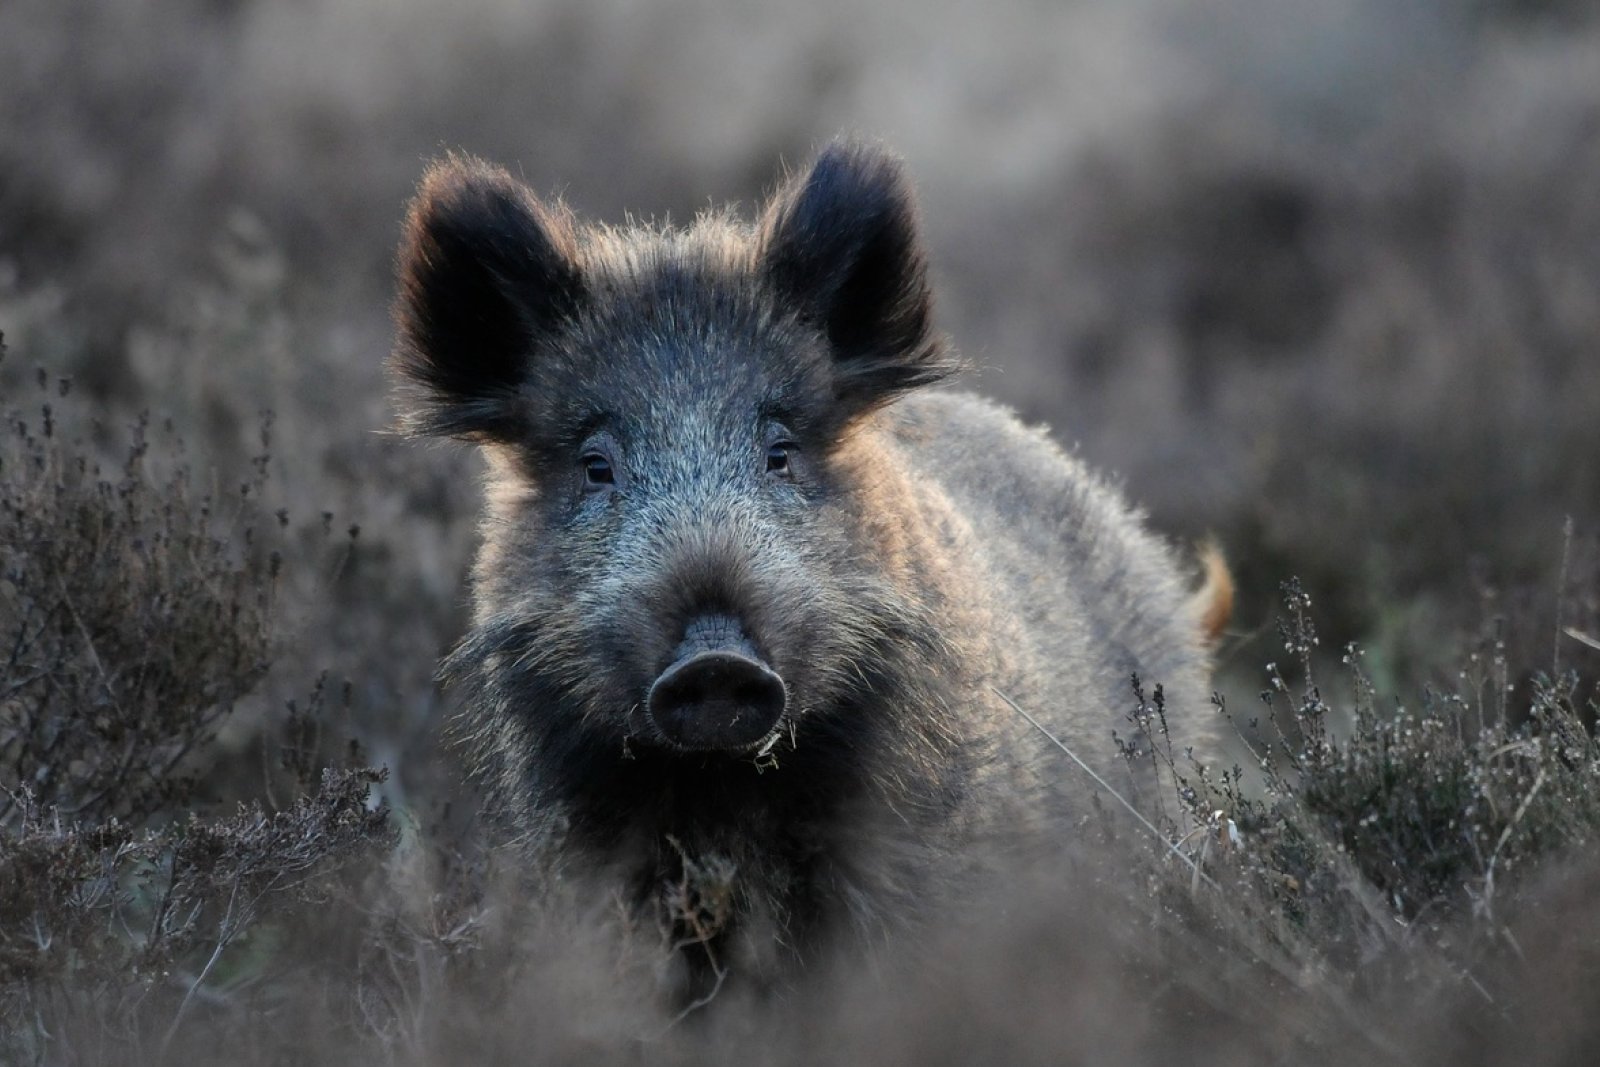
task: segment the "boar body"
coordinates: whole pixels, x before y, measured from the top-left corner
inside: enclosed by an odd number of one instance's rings
[[[397,369],[410,388],[409,425],[482,443],[491,467],[482,549],[473,574],[474,625],[447,667],[465,690],[461,737],[542,876],[609,889],[747,970],[772,969],[846,930],[873,941],[960,885],[982,856],[1069,832],[1085,780],[998,696],[1008,695],[1095,764],[1114,763],[1113,729],[1130,736],[1131,675],[1164,685],[1177,748],[1204,735],[1207,633],[1218,595],[1197,604],[1174,555],[1108,485],[1001,407],[969,395],[929,389],[957,367],[929,320],[929,296],[909,191],[896,163],[874,147],[840,145],[777,193],[754,227],[717,214],[681,230],[584,228],[494,167],[461,158],[438,163],[423,182],[402,243]]]

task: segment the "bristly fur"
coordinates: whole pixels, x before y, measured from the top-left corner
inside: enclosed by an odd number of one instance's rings
[[[676,929],[684,879],[707,856],[730,874],[731,911],[699,945],[702,964],[770,978],[835,932],[875,939],[960,885],[981,840],[1063,829],[1072,782],[994,692],[1018,700],[1092,757],[1112,755],[1111,731],[1130,733],[1131,675],[1166,684],[1166,707],[1179,741],[1199,736],[1207,697],[1204,626],[1174,557],[1109,486],[1006,411],[973,397],[926,390],[958,365],[935,330],[912,193],[896,160],[872,145],[834,145],[775,194],[753,225],[715,213],[682,230],[583,227],[486,163],[451,157],[430,168],[408,217],[401,254],[395,370],[410,389],[406,420],[412,431],[469,437],[485,445],[491,472],[482,548],[474,572],[474,624],[446,667],[465,695],[459,735],[529,847],[530,868],[605,885]],[[780,724],[756,751],[681,752],[646,713],[646,696],[693,621],[710,613],[735,619],[786,693]]]

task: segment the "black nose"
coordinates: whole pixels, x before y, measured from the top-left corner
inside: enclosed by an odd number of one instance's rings
[[[653,723],[667,741],[681,749],[705,751],[737,751],[749,749],[765,739],[777,725],[785,709],[786,695],[782,679],[761,659],[736,622],[724,616],[710,616],[692,622],[674,658],[654,682],[648,695],[648,710]]]

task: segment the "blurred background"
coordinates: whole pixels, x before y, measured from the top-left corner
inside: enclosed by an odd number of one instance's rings
[[[1240,613],[1222,656],[1219,688],[1248,705],[1277,646],[1278,582],[1302,577],[1329,648],[1360,640],[1380,689],[1405,701],[1485,642],[1504,641],[1518,670],[1577,664],[1592,676],[1600,655],[1560,631],[1596,632],[1595,536],[1600,530],[1600,12],[1590,0],[934,0],[911,4],[829,0],[765,8],[710,0],[490,0],[454,5],[370,0],[8,0],[0,5],[0,325],[11,353],[0,365],[0,396],[19,397],[39,367],[70,377],[109,441],[143,409],[170,419],[200,464],[226,482],[261,452],[259,411],[272,410],[270,498],[309,544],[319,528],[360,530],[333,565],[310,565],[285,597],[275,701],[324,669],[350,681],[354,724],[400,802],[426,788],[443,707],[431,672],[459,631],[478,497],[469,450],[396,439],[382,365],[389,346],[392,258],[404,205],[427,159],[452,148],[487,156],[595,218],[688,217],[711,203],[755,204],[779,174],[841,132],[880,138],[903,154],[918,185],[945,329],[977,369],[967,384],[1007,402],[1120,479],[1173,539],[1218,538],[1241,580]]]

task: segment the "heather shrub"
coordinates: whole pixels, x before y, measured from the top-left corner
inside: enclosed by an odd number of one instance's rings
[[[272,597],[280,559],[253,551],[249,498],[265,474],[265,456],[259,462],[257,479],[220,498],[192,487],[190,473],[175,450],[167,473],[150,454],[149,427],[143,418],[133,427],[120,465],[104,467],[85,446],[63,442],[51,398],[43,400],[34,419],[9,411],[0,468],[0,617],[6,625],[0,722],[0,776],[12,798],[27,790],[34,803],[55,809],[68,819],[141,821],[167,806],[183,806],[187,784],[184,760],[262,675],[268,663]],[[64,378],[54,392],[64,400],[71,388]],[[0,809],[8,819],[19,802],[11,800]]]
[[[1286,618],[1278,624],[1290,669],[1269,664],[1262,720],[1239,724],[1253,733],[1260,788],[1247,789],[1242,768],[1234,767],[1182,794],[1192,813],[1231,820],[1230,833],[1247,842],[1234,856],[1258,892],[1297,917],[1337,910],[1339,897],[1356,893],[1401,923],[1459,913],[1492,914],[1498,885],[1539,860],[1584,847],[1600,826],[1600,747],[1592,733],[1594,692],[1573,672],[1535,673],[1523,688],[1513,686],[1503,651],[1493,646],[1471,653],[1458,690],[1426,689],[1418,706],[1386,705],[1361,669],[1359,647],[1347,644],[1343,656],[1354,707],[1344,716],[1326,701],[1314,673],[1313,654],[1319,643],[1308,596],[1297,581],[1285,585]],[[1233,719],[1221,696],[1218,710]]]
[[[1163,817],[1162,882],[1154,893],[1221,944],[1267,988],[1289,993],[1281,1007],[1303,1055],[1336,1063],[1341,1043],[1356,1037],[1379,1062],[1403,1062],[1416,1041],[1404,1005],[1456,1005],[1476,999],[1492,1010],[1473,1020],[1486,1039],[1521,1033],[1552,1008],[1539,961],[1523,954],[1512,931],[1550,890],[1552,876],[1586,853],[1600,828],[1600,747],[1594,732],[1596,691],[1574,671],[1533,672],[1519,685],[1502,643],[1491,637],[1465,654],[1466,665],[1450,688],[1427,688],[1414,706],[1377,691],[1362,669],[1360,648],[1344,646],[1342,697],[1326,697],[1317,672],[1319,642],[1310,597],[1296,580],[1283,586],[1285,613],[1277,625],[1285,659],[1268,665],[1259,714],[1242,718],[1220,694],[1214,704],[1242,735],[1253,765],[1205,766],[1158,746],[1124,755],[1158,763],[1176,802]],[[1135,722],[1161,722],[1161,694],[1147,698],[1136,682]]]
[[[213,980],[270,911],[326,891],[327,872],[383,836],[386,813],[368,803],[368,791],[382,776],[352,761],[336,767],[314,743],[325,681],[285,719],[278,779],[296,787],[279,804],[254,802],[203,817],[195,808],[196,779],[220,722],[260,682],[271,658],[274,589],[283,557],[264,543],[256,500],[267,477],[266,452],[254,460],[254,475],[233,493],[199,492],[170,427],[152,437],[147,419],[135,424],[115,466],[101,461],[94,443],[67,435],[58,406],[70,403],[70,383],[39,373],[36,415],[8,410],[0,456],[0,834],[0,1053],[19,1061],[80,1062],[165,1050],[197,1002],[214,997]]]

